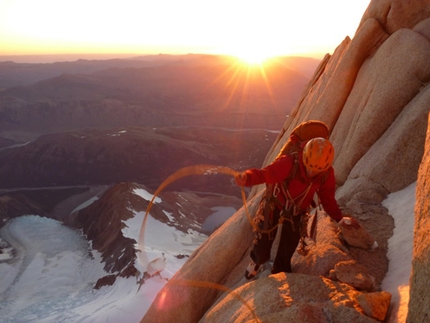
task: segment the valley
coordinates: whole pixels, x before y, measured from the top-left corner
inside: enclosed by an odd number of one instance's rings
[[[231,57],[206,55],[154,56],[98,61],[84,60],[46,64],[26,64],[0,61],[0,159],[0,195],[2,211],[0,215],[3,222],[12,217],[30,213],[61,219],[85,197],[102,193],[97,188],[106,189],[125,182],[135,183],[153,191],[169,176],[183,167],[201,164],[224,166],[238,171],[252,167],[260,167],[284,122],[300,95],[318,61],[304,58],[279,58],[269,63],[264,69],[247,67]],[[172,192],[192,192],[235,197],[234,203],[225,199],[227,207],[240,207],[240,191],[228,176],[193,176],[173,182],[166,190]]]

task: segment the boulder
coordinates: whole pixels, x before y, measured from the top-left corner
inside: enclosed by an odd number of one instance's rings
[[[352,246],[368,250],[369,249],[377,247],[377,244],[375,240],[367,231],[361,224],[359,228],[353,227],[345,222],[349,220],[343,219],[341,225],[339,225],[341,235],[344,240],[351,246]]]
[[[361,308],[367,316],[374,318],[379,321],[383,322],[386,319],[388,310],[389,310],[391,299],[391,294],[387,292],[381,291],[383,292],[365,293],[357,295],[356,300]]]
[[[347,253],[332,245],[328,244],[320,243],[315,247],[311,247],[308,254],[306,256],[302,256],[297,253],[293,256],[292,263],[292,268],[293,272],[303,273],[305,274],[319,276],[328,276],[333,267],[339,262],[350,260],[351,258]]]
[[[373,291],[375,288],[375,279],[371,276],[369,274],[366,267],[358,263],[354,260],[338,262],[330,273],[330,278],[347,284],[359,290],[368,291]]]

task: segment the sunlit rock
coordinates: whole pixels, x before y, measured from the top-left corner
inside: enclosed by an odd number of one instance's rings
[[[369,249],[378,247],[376,242],[375,244],[375,240],[367,231],[362,225],[358,228],[352,227],[351,225],[342,223],[339,227],[342,237],[346,242],[348,244],[352,246],[364,249]],[[346,221],[345,219],[341,221]]]
[[[316,322],[320,323],[339,322],[355,322],[368,323],[377,321],[362,311],[356,299],[362,293],[347,285],[321,277],[298,274],[290,274],[280,273],[248,283],[235,290],[234,293],[226,294],[224,298],[209,311],[201,322],[211,323],[226,322],[266,322]]]
[[[359,290],[366,291],[371,291],[375,289],[374,283],[375,279],[369,275],[366,267],[353,260],[336,263],[335,267],[330,273],[330,278],[347,284]]]
[[[411,323],[416,322],[423,322],[429,319],[428,313],[430,306],[430,300],[428,288],[430,284],[430,202],[429,198],[430,194],[430,184],[429,180],[430,172],[430,121],[427,136],[424,156],[419,170],[416,191],[415,219],[414,234],[414,243],[412,267],[412,273],[410,283],[410,297],[407,321]]]
[[[387,316],[387,313],[389,309],[391,300],[391,294],[383,291],[381,292],[367,293],[363,293],[356,296],[356,300],[367,316],[374,318],[379,321],[383,322]]]

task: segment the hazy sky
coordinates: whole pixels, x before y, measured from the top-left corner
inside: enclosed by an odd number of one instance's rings
[[[94,53],[129,53],[138,54],[179,53],[215,53],[243,55],[252,52],[262,55],[285,55],[311,53],[319,57],[334,50],[346,36],[353,36],[370,0],[293,0],[262,0],[258,1],[248,0],[61,0],[0,0],[0,55]]]

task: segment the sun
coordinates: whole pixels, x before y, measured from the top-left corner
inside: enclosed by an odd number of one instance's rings
[[[251,66],[258,65],[262,65],[266,61],[277,56],[275,51],[269,46],[257,46],[247,46],[230,50],[233,56],[237,57],[239,59],[244,63]]]
[[[266,61],[270,56],[268,55],[251,52],[247,53],[245,53],[237,56],[242,60],[240,61],[242,61],[250,65],[260,65]]]
[[[237,52],[233,54],[233,55],[237,57],[243,62],[249,65],[260,65],[264,63],[265,61],[274,56],[266,52],[253,50],[245,50],[243,51]]]

